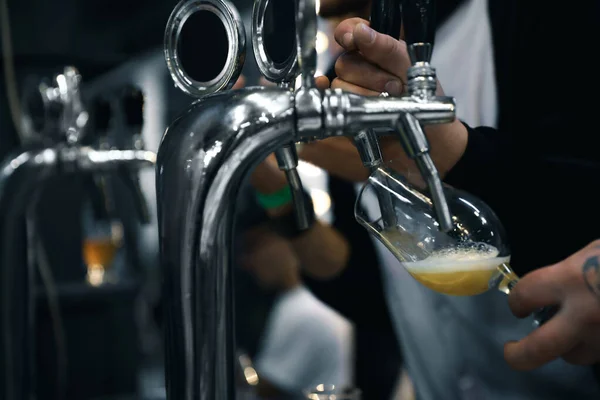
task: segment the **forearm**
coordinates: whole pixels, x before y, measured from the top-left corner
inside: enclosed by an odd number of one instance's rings
[[[318,221],[316,221],[312,227],[305,233],[296,238],[291,241],[296,253],[300,259],[304,270],[307,275],[314,279],[329,279],[339,274],[346,267],[350,254],[349,246],[345,238],[335,229]]]
[[[336,229],[317,220],[313,224],[308,230],[290,239],[292,245],[306,274],[314,279],[328,279],[340,273],[345,267],[348,261],[350,251],[349,246],[346,240]],[[289,216],[293,211],[293,204],[289,203],[284,206],[277,209],[273,209],[266,211],[270,218],[279,218],[283,216]]]
[[[299,155],[301,159],[325,170],[330,174],[339,178],[354,182],[360,182],[365,180],[369,177],[369,172],[364,166],[361,160],[358,152],[355,146],[349,138],[343,137],[336,137],[320,141],[309,143],[304,146]]]

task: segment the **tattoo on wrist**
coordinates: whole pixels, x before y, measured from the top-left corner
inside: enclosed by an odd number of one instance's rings
[[[590,257],[583,263],[582,270],[584,280],[590,291],[596,295],[600,300],[600,256],[594,256]]]

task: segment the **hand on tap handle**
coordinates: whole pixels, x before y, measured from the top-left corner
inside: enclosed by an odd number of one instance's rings
[[[405,42],[377,32],[369,27],[369,22],[359,18],[353,18],[344,21],[335,29],[334,38],[346,51],[336,62],[337,77],[332,83],[332,88],[337,88],[368,96],[377,96],[384,91],[396,96],[404,92],[407,79],[407,72],[412,64]],[[457,163],[464,153],[467,142],[467,129],[459,120],[449,124],[426,126],[424,130],[430,145],[430,154],[442,178]],[[409,158],[396,138],[382,138],[380,142],[384,160],[394,160],[392,167],[402,172],[417,170],[415,162]],[[443,95],[442,87],[438,84],[437,95]],[[409,179],[417,178],[419,174],[410,174]],[[364,175],[356,175],[356,180],[362,180]],[[357,154],[354,163],[361,163]]]
[[[436,27],[435,24],[435,0],[404,0],[402,6],[403,20],[405,40],[409,46],[416,44],[428,44],[431,48],[434,43]],[[428,59],[418,61],[429,61]]]

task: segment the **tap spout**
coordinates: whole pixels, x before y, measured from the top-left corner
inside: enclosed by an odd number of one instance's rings
[[[287,179],[291,190],[294,207],[295,217],[299,228],[305,230],[310,227],[308,205],[305,200],[304,195],[304,191],[301,179],[297,170],[298,162],[298,155],[293,142],[284,146],[276,151],[275,153],[279,168],[285,173]]]
[[[400,139],[403,147],[409,156],[414,159],[421,174],[421,175],[428,187],[436,214],[438,223],[441,231],[446,232],[452,230],[453,225],[449,208],[443,189],[442,181],[429,153],[429,144],[417,119],[409,113],[402,113],[398,119],[397,128],[400,134]]]
[[[279,88],[252,88],[207,96],[198,101],[167,130],[160,146],[157,164],[157,196],[162,270],[163,268],[166,317],[166,370],[167,398],[183,400],[234,400],[235,347],[233,332],[232,250],[234,213],[238,190],[244,176],[270,153],[294,140],[295,120],[293,92]]]

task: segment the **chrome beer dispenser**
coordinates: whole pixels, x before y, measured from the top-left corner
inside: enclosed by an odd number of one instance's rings
[[[14,235],[17,227],[35,204],[41,188],[48,184],[55,175],[110,173],[126,168],[130,172],[155,164],[156,154],[149,151],[135,150],[96,149],[81,145],[88,119],[88,114],[80,97],[80,85],[81,77],[75,68],[68,67],[49,84],[43,83],[26,93],[24,99],[22,128],[26,142],[18,152],[10,155],[0,164],[0,380],[0,400],[22,400],[35,398],[35,372],[33,367],[34,345],[34,306],[33,297],[34,267],[31,256],[35,250],[30,246],[28,250],[29,265],[19,265],[16,241],[20,239]],[[28,237],[35,235],[32,223],[28,225]]]
[[[172,400],[233,400],[235,396],[235,360],[232,259],[233,226],[238,188],[247,173],[270,153],[276,151],[283,160],[281,149],[291,149],[291,144],[344,135],[354,137],[370,129],[396,134],[410,156],[415,158],[428,185],[436,206],[439,229],[447,230],[451,223],[439,176],[428,154],[428,146],[421,125],[449,123],[455,119],[455,104],[452,98],[435,96],[436,81],[434,69],[429,65],[432,1],[404,0],[405,17],[420,24],[405,23],[405,30],[412,30],[410,46],[414,64],[409,73],[409,94],[402,97],[365,97],[337,90],[320,90],[315,87],[317,15],[316,0],[297,0],[295,17],[288,23],[296,28],[296,41],[287,60],[274,62],[265,43],[263,32],[265,11],[272,0],[255,1],[252,33],[254,50],[261,72],[270,80],[281,83],[294,82],[296,75],[301,75],[301,86],[294,92],[285,83],[278,87],[229,90],[240,75],[244,60],[246,36],[236,8],[227,0],[184,0],[177,5],[170,17],[165,35],[165,54],[168,67],[176,85],[188,94],[199,98],[166,130],[160,146],[157,163],[157,192],[161,261],[164,276],[167,397]],[[377,141],[356,140],[361,155],[378,153]],[[292,149],[290,161],[280,161],[281,168],[294,171],[295,159]],[[219,40],[227,51],[213,51]]]

